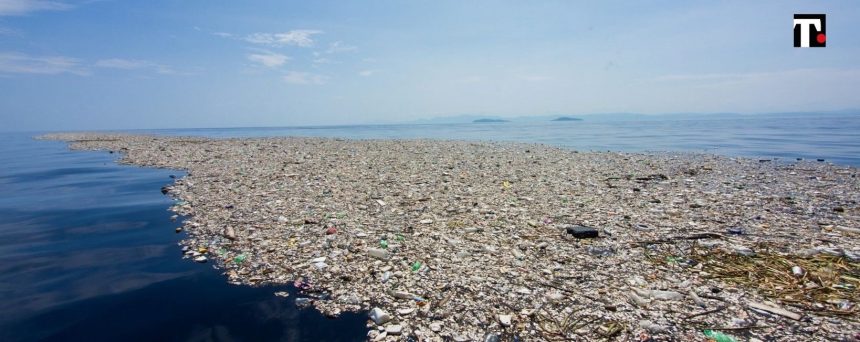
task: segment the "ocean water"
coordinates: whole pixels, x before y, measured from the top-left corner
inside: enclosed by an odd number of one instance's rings
[[[151,130],[138,132],[157,134],[211,136],[216,137],[303,136],[335,137],[365,139],[392,138],[418,138],[507,141],[541,143],[581,150],[638,152],[645,151],[688,151],[757,158],[779,158],[792,160],[796,158],[817,159],[822,158],[838,164],[860,166],[860,114],[838,115],[776,115],[733,117],[726,119],[701,117],[686,119],[662,119],[610,121],[540,122],[388,125],[261,128],[203,129]]]
[[[69,151],[64,142],[32,140],[39,132],[0,134],[0,303],[0,341],[353,341],[363,340],[366,331],[364,314],[345,314],[337,319],[326,319],[311,309],[298,310],[293,303],[298,294],[288,286],[245,287],[228,285],[222,275],[210,265],[183,260],[177,243],[182,237],[173,230],[182,223],[169,221],[171,200],[160,193],[160,187],[171,182],[170,175],[183,176],[180,171],[115,165],[117,155],[104,152]],[[791,116],[784,118],[751,118],[623,121],[611,122],[554,122],[467,124],[351,126],[274,128],[194,129],[131,131],[137,133],[223,137],[276,136],[318,136],[352,138],[423,138],[535,142],[582,150],[644,151],[688,151],[760,158],[779,158],[789,161],[799,158],[823,159],[838,164],[860,166],[860,116],[802,117]],[[290,290],[290,298],[274,297],[273,291]]]
[[[0,265],[0,341],[364,341],[366,317],[362,314],[346,314],[337,319],[327,319],[312,309],[297,309],[293,301],[299,296],[292,288],[284,286],[249,287],[228,285],[223,276],[209,264],[200,264],[181,259],[180,238],[173,230],[182,223],[169,221],[171,200],[159,192],[162,186],[171,182],[170,175],[182,176],[178,171],[116,165],[114,161],[117,155],[100,152],[69,151],[64,142],[32,140],[32,134],[0,134]],[[292,292],[288,298],[275,297],[272,293],[285,290]]]

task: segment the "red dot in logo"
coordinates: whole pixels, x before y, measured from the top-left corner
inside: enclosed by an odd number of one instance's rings
[[[817,42],[820,43],[824,43],[826,40],[826,35],[822,33],[819,33],[816,38]]]

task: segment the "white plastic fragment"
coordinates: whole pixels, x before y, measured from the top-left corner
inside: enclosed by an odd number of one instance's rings
[[[394,325],[390,325],[386,326],[385,332],[390,335],[400,335],[403,329],[402,325],[396,324]]]
[[[802,277],[805,273],[805,271],[799,266],[794,266],[791,268],[792,274],[796,277]]]
[[[377,325],[381,325],[386,323],[391,320],[391,316],[385,311],[380,308],[376,307],[370,311],[369,315],[370,319],[374,321]]]
[[[662,325],[656,324],[649,320],[641,320],[639,323],[639,327],[644,329],[652,333],[664,333],[668,331],[668,327]]]
[[[683,299],[684,296],[680,293],[673,291],[652,290],[650,293],[651,297],[656,299],[663,300],[668,300],[675,301]]]
[[[370,256],[375,258],[384,260],[389,258],[389,254],[386,250],[374,248],[371,248],[367,250],[367,254]]]
[[[512,315],[509,315],[503,314],[498,316],[499,321],[501,325],[506,327],[511,325],[512,321]]]

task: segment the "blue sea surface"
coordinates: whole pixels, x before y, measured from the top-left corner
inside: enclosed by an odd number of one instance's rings
[[[229,285],[217,269],[182,258],[178,242],[182,236],[173,232],[182,222],[170,222],[172,200],[159,192],[161,187],[172,182],[170,175],[183,176],[180,171],[116,165],[118,155],[105,152],[70,151],[64,142],[33,140],[40,132],[0,134],[0,303],[0,341],[364,341],[366,316],[358,312],[330,320],[311,309],[298,310],[293,303],[299,295],[289,286],[246,287]],[[136,130],[131,133],[220,137],[315,136],[364,139],[377,138],[416,138],[534,142],[581,150],[644,151],[685,151],[789,160],[797,158],[820,159],[843,165],[860,166],[860,115],[823,117],[805,116],[622,121],[532,122],[260,128]],[[292,292],[289,298],[276,297],[272,293],[284,290]]]
[[[160,192],[161,187],[172,182],[170,175],[183,176],[178,171],[118,165],[114,163],[118,155],[105,152],[70,151],[64,142],[32,140],[32,134],[0,134],[0,265],[0,341],[364,341],[366,316],[360,313],[346,314],[336,319],[325,318],[313,309],[297,309],[293,301],[299,296],[291,286],[231,286],[222,275],[209,264],[199,264],[183,258],[178,242],[182,236],[173,231],[182,221],[170,222],[172,200]],[[274,296],[276,291],[290,291],[288,298]]]
[[[182,129],[130,131],[155,134],[225,137],[302,136],[353,138],[359,139],[416,138],[502,141],[540,143],[581,150],[638,152],[657,151],[676,151],[699,152],[758,158],[809,159],[822,159],[839,164],[860,166],[860,114],[829,115],[735,116],[724,119],[718,116],[681,119],[604,120],[483,123],[382,125],[254,128]]]

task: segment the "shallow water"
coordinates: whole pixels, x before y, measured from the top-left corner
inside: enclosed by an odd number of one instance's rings
[[[0,133],[0,282],[0,341],[105,341],[128,340],[153,341],[281,340],[290,341],[328,341],[363,340],[365,316],[351,313],[335,320],[327,319],[310,309],[299,310],[294,307],[295,291],[287,300],[272,295],[286,287],[243,287],[226,284],[225,278],[208,264],[198,264],[182,259],[175,230],[181,223],[169,221],[171,200],[160,193],[161,186],[171,182],[170,175],[182,176],[176,171],[115,165],[116,156],[105,152],[69,151],[65,143],[30,139],[38,133]],[[860,166],[860,116],[842,116],[826,118],[812,117],[596,122],[550,122],[479,124],[410,125],[166,130],[136,132],[224,137],[261,136],[320,136],[354,138],[426,138],[536,142],[585,150],[647,151],[670,150],[772,158],[822,158],[835,163]]]

